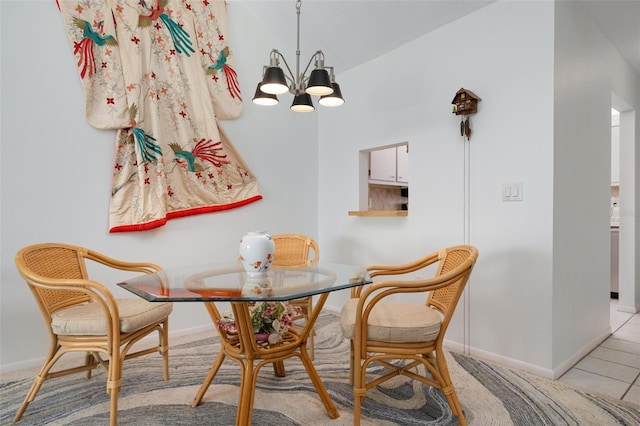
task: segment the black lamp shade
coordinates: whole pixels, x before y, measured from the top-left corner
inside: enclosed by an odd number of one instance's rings
[[[297,112],[311,112],[315,109],[313,105],[311,97],[308,93],[303,92],[295,95],[294,100],[291,106],[291,110]]]
[[[264,93],[269,94],[273,94],[275,95],[284,93],[289,90],[285,77],[283,70],[279,67],[268,67],[265,72],[262,82],[261,89]]]
[[[270,106],[278,104],[278,100],[277,95],[264,93],[261,89],[262,83],[258,83],[254,96],[252,100],[255,104],[265,106]]]
[[[308,82],[306,90],[305,90],[307,94],[318,96],[322,96],[332,94],[333,90],[331,86],[331,81],[327,69],[317,68],[311,72]]]
[[[331,107],[335,107],[343,105],[345,101],[341,93],[340,85],[334,82],[331,85],[333,89],[333,93],[329,95],[323,96],[319,99],[319,103],[324,106]]]

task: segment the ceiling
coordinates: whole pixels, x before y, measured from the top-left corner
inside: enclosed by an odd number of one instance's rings
[[[302,72],[314,51],[323,50],[327,66],[333,66],[337,73],[347,70],[370,60],[490,4],[493,0],[304,0],[301,6],[300,43]],[[640,75],[640,0],[588,0],[581,2],[603,33],[617,48],[621,54],[635,69]],[[279,44],[275,46],[287,59],[291,68],[295,70],[296,28],[296,0],[228,0],[232,2],[239,2],[266,27],[274,31]],[[269,52],[265,52],[264,63],[268,62]]]
[[[594,20],[602,32],[618,50],[623,57],[631,64],[638,74],[640,74],[640,0],[599,0],[597,1],[584,1],[583,5]]]

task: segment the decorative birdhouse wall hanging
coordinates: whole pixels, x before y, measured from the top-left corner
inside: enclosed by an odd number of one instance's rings
[[[453,107],[453,113],[461,116],[460,130],[461,136],[466,136],[468,141],[470,139],[471,131],[469,120],[469,115],[477,112],[477,104],[481,99],[471,91],[463,88],[462,88],[457,91],[455,96],[452,101]]]

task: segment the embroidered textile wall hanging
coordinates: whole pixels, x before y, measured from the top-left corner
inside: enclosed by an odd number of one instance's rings
[[[235,208],[261,199],[256,179],[220,127],[219,120],[238,118],[242,112],[242,99],[227,35],[226,5],[223,0],[205,0],[189,2],[178,0],[59,0],[58,4],[78,68],[85,96],[87,121],[98,129],[117,129],[116,150],[109,218],[110,232],[139,231],[163,226],[168,219]]]

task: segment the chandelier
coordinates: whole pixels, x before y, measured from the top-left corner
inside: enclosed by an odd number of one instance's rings
[[[269,65],[263,67],[263,79],[257,86],[253,102],[259,105],[269,106],[278,104],[277,95],[289,92],[295,96],[290,109],[296,112],[309,112],[314,111],[311,95],[320,96],[318,103],[324,106],[333,107],[342,105],[344,102],[339,85],[335,81],[333,67],[324,65],[324,54],[320,49],[314,53],[302,73],[300,71],[300,16],[301,0],[296,0],[297,20],[297,42],[295,75],[284,57],[276,48],[271,51]],[[306,74],[312,62],[314,62],[314,69],[307,78]],[[280,60],[285,64],[288,76],[280,66]]]

